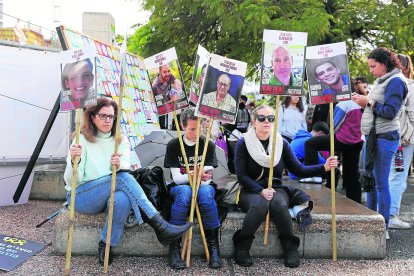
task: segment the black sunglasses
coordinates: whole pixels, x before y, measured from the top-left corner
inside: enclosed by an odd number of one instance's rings
[[[273,123],[275,120],[275,116],[273,115],[267,115],[269,116],[261,115],[257,115],[256,119],[258,120],[256,121],[263,122],[267,119],[270,123]]]

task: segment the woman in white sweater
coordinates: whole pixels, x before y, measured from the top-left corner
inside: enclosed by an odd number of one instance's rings
[[[117,103],[107,98],[99,98],[96,105],[90,106],[85,111],[81,129],[80,144],[72,143],[67,159],[67,165],[64,175],[67,193],[67,201],[70,202],[71,194],[71,182],[73,171],[73,162],[76,156],[80,157],[76,192],[75,211],[84,214],[96,214],[104,212],[108,208],[111,188],[112,166],[115,165],[118,171],[116,179],[116,188],[114,196],[114,208],[111,237],[111,246],[116,246],[120,245],[125,222],[132,207],[139,223],[143,222],[141,212],[148,218],[147,222],[154,230],[160,243],[165,246],[182,236],[192,224],[187,224],[180,226],[172,225],[165,221],[148,199],[144,192],[133,176],[128,173],[130,166],[130,149],[128,139],[122,136],[117,155],[113,153],[115,144]],[[98,250],[99,263],[104,264],[107,229],[107,220],[100,234]],[[113,259],[111,247],[109,264]]]

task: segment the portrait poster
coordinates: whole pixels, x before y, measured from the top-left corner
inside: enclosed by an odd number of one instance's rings
[[[96,84],[96,52],[94,48],[87,46],[86,47],[64,51],[60,53],[61,63],[61,85],[60,110],[65,111],[74,110],[78,108],[84,108],[89,105],[96,104],[97,99]]]
[[[202,88],[202,85],[204,81],[206,73],[207,65],[209,58],[210,54],[205,48],[200,45],[198,45],[193,74],[190,88],[190,92],[189,99],[192,104],[197,105],[199,97],[199,93]]]
[[[196,108],[197,116],[213,118],[225,123],[229,123],[234,124],[236,119],[239,101],[242,91],[247,65],[247,63],[212,54],[210,57],[205,78],[200,95],[200,99]]]
[[[266,30],[265,28],[263,35],[262,60],[260,91],[261,94],[295,96],[301,96],[303,92],[304,66],[305,50],[307,43],[307,33],[301,32],[290,32],[274,30]]]
[[[307,47],[306,54],[306,67],[309,86],[310,98],[312,104],[321,104],[346,100],[351,100],[351,90],[345,41],[339,43],[329,44]]]
[[[152,85],[152,90],[159,115],[163,115],[184,108],[188,106],[188,99],[186,94],[178,59],[175,48],[174,47],[150,57],[144,60],[145,66],[148,71]]]

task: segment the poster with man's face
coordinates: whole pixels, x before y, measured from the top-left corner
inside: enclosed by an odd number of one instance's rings
[[[148,71],[152,85],[152,90],[159,115],[163,115],[188,106],[188,101],[184,86],[183,84],[181,72],[175,48],[171,48],[167,50],[145,59],[145,66]]]
[[[191,103],[195,105],[197,105],[199,97],[199,93],[202,88],[202,87],[205,77],[207,69],[207,64],[209,60],[210,53],[203,47],[200,45],[198,45],[198,49],[197,51],[195,63],[194,70],[192,77],[191,85],[190,90],[190,94],[189,98]]]
[[[78,108],[84,108],[89,105],[96,104],[97,99],[96,86],[95,58],[96,56],[94,48],[88,47],[78,49],[65,51],[61,52],[61,84],[62,88],[60,100],[60,110],[65,111],[74,110]]]
[[[266,30],[265,28],[263,36],[262,63],[260,90],[261,94],[296,96],[301,96],[303,91],[304,66],[305,48],[307,44],[307,33],[299,32],[290,32],[271,30]]]
[[[345,42],[341,42],[339,43],[320,45],[307,48],[306,57],[306,67],[308,79],[311,104],[321,104],[346,100],[351,100],[351,87],[349,77],[346,48]]]
[[[208,64],[205,77],[197,107],[196,108],[196,113],[198,116],[217,119],[222,122],[234,124],[237,116],[238,105],[242,90],[247,66],[247,63],[223,57],[218,55],[212,54]]]

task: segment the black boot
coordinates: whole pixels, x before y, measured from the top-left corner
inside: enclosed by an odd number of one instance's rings
[[[205,234],[207,242],[210,257],[209,266],[211,268],[219,268],[223,265],[221,257],[220,258],[219,241],[218,235],[219,233],[219,227],[212,229],[204,229]]]
[[[159,214],[154,215],[151,219],[148,219],[148,223],[154,230],[156,234],[158,240],[163,246],[167,246],[168,245],[175,240],[181,237],[192,225],[192,223],[187,223],[184,225],[179,226],[173,225],[164,220],[162,216]]]
[[[103,266],[104,265],[104,261],[105,255],[106,244],[102,241],[99,241],[98,252],[99,264],[100,262]],[[109,257],[108,261],[108,265],[110,265],[113,261],[113,256],[112,247],[110,247]]]
[[[184,269],[186,268],[186,264],[181,258],[181,238],[178,239],[173,241],[172,241],[169,246],[169,264],[171,268],[179,270],[180,269]]]
[[[298,248],[300,244],[300,239],[297,237],[293,235],[279,235],[279,237],[283,250],[284,265],[287,267],[298,267],[300,264],[300,258],[298,250]]]
[[[240,234],[241,230],[238,230],[234,233],[233,237],[233,241],[235,249],[235,253],[234,255],[236,263],[239,265],[247,267],[252,266],[253,262],[249,252],[250,249],[254,239],[254,236],[241,236]]]

